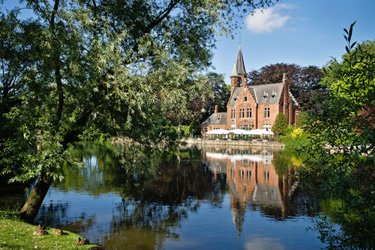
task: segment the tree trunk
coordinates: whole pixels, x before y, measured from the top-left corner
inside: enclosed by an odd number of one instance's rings
[[[58,104],[56,114],[56,122],[55,126],[57,131],[60,126],[60,122],[62,115],[64,103],[64,95],[62,82],[61,69],[60,57],[61,49],[58,39],[57,29],[55,24],[59,6],[61,0],[55,0],[53,10],[52,10],[49,22],[49,28],[52,35],[52,60],[51,62],[54,68],[56,84],[57,88],[58,96]],[[21,219],[31,223],[35,218],[52,182],[52,179],[47,177],[42,174],[41,178],[36,184],[33,188],[28,198],[19,213]]]
[[[42,178],[41,180],[37,182],[35,186],[32,190],[28,198],[19,213],[21,219],[27,222],[32,223],[37,214],[40,207],[47,193],[52,182],[52,179],[48,178]]]

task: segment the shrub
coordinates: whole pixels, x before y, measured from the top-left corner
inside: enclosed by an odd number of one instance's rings
[[[288,122],[284,114],[283,113],[279,113],[276,118],[275,122],[272,128],[272,131],[278,136],[282,135],[286,135],[288,132]]]

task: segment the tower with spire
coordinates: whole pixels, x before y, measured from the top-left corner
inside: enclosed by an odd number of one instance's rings
[[[232,95],[236,87],[245,86],[246,86],[247,82],[247,75],[244,62],[243,55],[241,47],[240,46],[238,53],[236,61],[234,65],[233,66],[232,72],[230,77],[231,81],[231,95]]]

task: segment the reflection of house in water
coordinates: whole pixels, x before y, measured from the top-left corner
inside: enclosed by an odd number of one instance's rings
[[[247,204],[251,205],[254,209],[258,209],[267,215],[279,219],[285,219],[286,217],[295,213],[294,209],[290,205],[293,194],[298,184],[294,169],[289,169],[286,175],[280,177],[277,173],[273,161],[273,152],[260,149],[256,151],[246,150],[245,151],[236,149],[232,150],[224,149],[219,150],[213,150],[203,151],[206,161],[214,175],[225,174],[230,193],[231,212],[239,234],[241,232],[245,211]]]

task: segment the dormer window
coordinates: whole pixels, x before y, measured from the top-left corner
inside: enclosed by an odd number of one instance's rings
[[[272,98],[275,98],[276,96],[276,92],[274,91],[272,91]]]
[[[263,98],[267,98],[268,97],[268,93],[264,92],[263,94]]]

